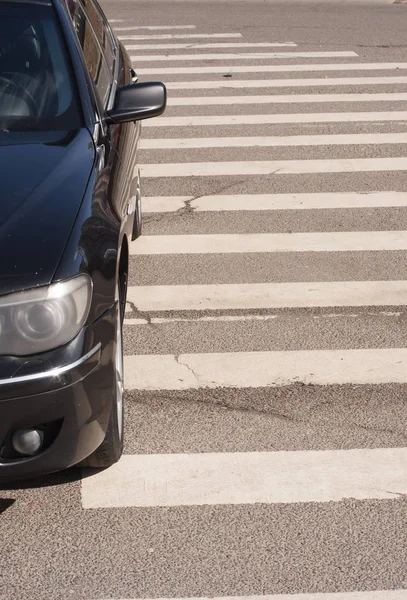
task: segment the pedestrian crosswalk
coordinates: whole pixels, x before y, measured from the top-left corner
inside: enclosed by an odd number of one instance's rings
[[[241,161],[231,162],[225,161],[219,162],[165,163],[145,164],[142,169],[143,175],[148,178],[159,178],[219,176],[264,175],[273,175],[278,176],[290,174],[374,172],[381,171],[385,172],[406,171],[407,159],[403,156],[381,158],[318,159],[269,161]],[[289,123],[289,119],[285,122]]]
[[[385,85],[402,85],[407,83],[407,77],[403,76],[373,76],[369,77],[350,77],[320,78],[290,79],[236,80],[225,79],[213,81],[171,81],[166,83],[168,90],[175,90],[184,89],[188,90],[197,89],[213,89],[236,88],[240,89],[245,88],[273,88],[313,87],[358,86]],[[262,72],[259,67],[255,72]],[[134,60],[138,60],[136,56]]]
[[[405,305],[407,301],[407,283],[403,281],[387,281],[341,281],[272,283],[184,285],[178,284],[170,286],[165,285],[157,286],[152,285],[129,287],[128,298],[142,311],[207,310],[235,310],[289,308],[304,308],[346,306],[394,306]]]
[[[347,498],[368,499],[390,499],[395,494],[407,494],[407,483],[405,469],[407,462],[407,449],[387,449],[326,451],[322,455],[318,452],[284,452],[216,453],[195,455],[185,454],[126,456],[114,467],[96,475],[91,483],[87,479],[82,490],[84,508],[93,508],[131,506],[161,506],[275,503],[342,501]],[[201,485],[196,486],[190,484],[198,479]]]
[[[170,196],[148,197],[144,198],[145,213],[156,213],[175,212],[184,208],[187,201],[194,212],[208,212],[257,211],[276,211],[337,209],[395,207],[407,207],[407,192],[383,191],[385,192],[332,192],[308,194],[304,193],[280,194],[267,194],[205,195],[195,198],[191,196]],[[145,144],[151,140],[144,140]]]
[[[210,138],[159,138],[142,140],[140,144],[140,148],[162,150],[182,148],[215,148],[256,147],[311,146],[347,145],[384,144],[402,144],[407,143],[406,137],[404,133],[378,133],[376,134],[358,134],[294,136],[254,137],[232,137]]]
[[[386,62],[352,47],[301,43],[270,37],[253,41],[245,31],[214,30],[199,24],[141,25],[120,21],[116,28],[142,81],[157,76],[168,85],[168,107],[164,116],[143,122],[140,158],[143,181],[144,236],[130,244],[130,273],[124,329],[127,414],[125,454],[116,466],[81,481],[81,500],[84,510],[111,514],[137,537],[137,525],[144,514],[149,523],[158,518],[161,529],[153,535],[173,540],[177,552],[187,552],[189,585],[181,586],[185,600],[213,597],[217,600],[407,600],[407,579],[397,574],[389,585],[390,557],[405,552],[405,498],[407,494],[405,387],[407,383],[407,334],[404,327],[407,303],[407,103],[407,63],[386,54]],[[153,538],[149,566],[157,580],[177,580],[184,572],[155,554]],[[234,546],[234,561],[251,585],[248,589],[233,577],[228,545]],[[387,551],[376,537],[388,527],[397,550]],[[150,587],[135,583],[141,597],[162,597],[161,584],[152,596]],[[326,588],[312,594],[309,580],[316,572]],[[324,540],[332,530],[335,534],[322,555],[313,539]],[[199,565],[211,561],[212,576],[200,579]],[[340,552],[340,577],[335,580],[336,552]],[[311,556],[302,556],[311,538]],[[264,561],[270,566],[267,578],[262,572]],[[240,594],[250,588],[259,596]],[[351,574],[356,560],[359,577]],[[359,576],[365,568],[372,576]]]
[[[191,54],[175,54],[153,55],[146,55],[140,54],[135,56],[131,56],[136,62],[148,62],[185,61],[220,60],[264,60],[279,59],[308,58],[344,58],[357,57],[356,53],[352,51],[311,51],[307,52],[295,51],[287,52],[250,53],[222,54],[217,53]],[[200,46],[195,44],[194,49],[199,50]],[[131,45],[125,46],[131,51]]]
[[[327,386],[325,385],[407,383],[407,376],[405,365],[407,358],[407,349],[403,348],[386,349],[328,350],[265,352],[247,352],[191,354],[179,355],[144,355],[126,356],[127,389],[155,390],[178,390],[221,387],[236,388],[287,387],[294,384]],[[407,460],[402,464],[407,468]]]
[[[200,43],[195,45],[190,43],[179,43],[163,44],[159,43],[153,44],[126,44],[129,51],[144,49],[152,50],[163,49],[193,49],[195,48],[200,50],[213,49],[221,49],[238,48],[244,50],[248,48],[286,47],[296,47],[297,45],[292,42],[278,42],[250,43],[240,42],[236,43],[232,42],[212,43]],[[301,56],[298,53],[297,56]]]
[[[373,71],[377,70],[384,71],[400,69],[407,69],[407,63],[398,62],[388,63],[384,62],[376,63],[363,62],[361,63],[334,63],[330,64],[326,63],[299,64],[269,65],[262,64],[254,65],[224,65],[220,66],[216,65],[209,66],[205,65],[197,67],[154,67],[142,69],[138,69],[138,73],[149,76],[153,74],[171,75],[180,74],[198,74],[198,75],[218,73],[226,73],[230,74],[241,73],[281,72],[285,73],[294,72],[308,72],[365,71]],[[268,84],[273,85],[273,80],[270,80]]]
[[[359,93],[357,94],[309,94],[283,95],[231,96],[222,97],[218,96],[212,97],[206,96],[202,98],[198,97],[178,97],[169,99],[169,106],[199,106],[239,104],[273,104],[288,103],[292,104],[305,103],[356,102],[404,102],[407,98],[407,93],[379,93],[363,94]]]
[[[144,40],[148,41],[155,40],[189,39],[211,39],[242,38],[242,33],[204,33],[182,34],[178,33],[172,34],[160,34],[138,35],[129,35],[123,33],[121,36],[119,33],[119,39],[128,41],[133,40]],[[146,44],[140,47],[143,48],[148,48],[150,47]],[[124,31],[130,30],[131,32],[132,28],[124,28]],[[117,32],[121,32],[121,28],[117,28]],[[128,44],[127,48],[132,48]],[[176,48],[174,45],[170,47]],[[169,26],[167,29],[171,29]]]
[[[129,253],[138,255],[195,254],[209,254],[276,252],[328,252],[398,250],[407,250],[407,231],[375,231],[357,232],[346,232],[290,233],[233,234],[179,235],[161,235],[146,236],[138,243],[132,243]]]
[[[128,32],[126,31],[145,30],[149,31],[172,30],[182,30],[186,29],[188,30],[192,29],[196,29],[196,25],[148,25],[124,26],[120,25],[115,27],[116,32],[118,33],[122,31]],[[119,23],[123,23],[126,21],[123,19],[109,19],[109,22],[113,24]],[[241,35],[239,33],[239,38]]]
[[[198,116],[174,117],[164,117],[149,121],[145,125],[148,127],[175,127],[179,126],[190,127],[200,126],[198,127],[225,125],[275,124],[311,123],[352,122],[366,122],[407,121],[407,111],[379,112],[372,112],[314,113],[265,114],[256,115],[250,114],[246,115]]]

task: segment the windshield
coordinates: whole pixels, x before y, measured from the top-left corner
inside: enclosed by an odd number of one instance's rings
[[[52,7],[17,3],[0,2],[0,131],[13,131],[17,132],[69,130],[81,128],[81,118],[72,76],[63,43]]]

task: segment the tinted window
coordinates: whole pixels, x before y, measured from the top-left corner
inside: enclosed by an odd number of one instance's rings
[[[70,69],[65,47],[53,9],[48,6],[30,5],[0,2],[0,131],[48,131],[76,129],[81,127],[81,115],[76,95],[76,89]]]
[[[112,83],[112,75],[110,70],[102,53],[101,47],[86,15],[81,5],[77,4],[74,11],[73,20],[74,26],[78,36],[84,55],[86,64],[90,74],[94,82],[102,104],[106,105]]]
[[[87,16],[90,22],[98,41],[107,64],[111,72],[113,71],[114,55],[113,45],[109,30],[107,30],[104,24],[103,18],[99,8],[92,0],[82,0],[83,5]]]

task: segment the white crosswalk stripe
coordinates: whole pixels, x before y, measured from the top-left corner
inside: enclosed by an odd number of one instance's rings
[[[119,35],[119,39],[123,40],[134,41],[166,40],[179,39],[214,39],[237,38],[242,38],[242,34],[238,33],[225,33],[207,34],[203,33],[183,34],[178,33],[170,34],[131,35],[125,35],[124,33]],[[120,31],[131,30],[131,28],[116,28],[116,31]],[[134,48],[126,43],[126,49],[132,49]],[[165,29],[172,29],[170,27],[162,28]]]
[[[238,253],[279,252],[326,252],[400,250],[407,250],[407,231],[378,231],[353,232],[321,232],[277,234],[245,234],[195,235],[144,236],[140,241],[131,245],[130,253],[139,255],[168,254]]]
[[[365,62],[361,63],[347,63],[343,64],[339,63],[311,63],[292,65],[293,64],[275,65],[238,65],[219,66],[179,67],[156,67],[144,69],[138,69],[138,73],[149,76],[153,74],[167,75],[188,74],[198,75],[211,73],[227,73],[231,74],[240,73],[252,73],[299,72],[317,72],[321,71],[325,72],[346,71],[367,71],[403,70],[407,69],[407,63],[397,62],[384,63],[386,62],[372,63]]]
[[[284,47],[296,47],[297,45],[292,42],[276,42],[254,43],[241,42],[213,43],[205,43],[199,42],[195,44],[189,43],[152,44],[130,44],[126,46],[129,51],[140,50],[152,50],[165,49],[172,50],[186,49],[193,50],[220,49],[224,49],[235,48],[244,50],[248,48],[261,48]]]
[[[146,30],[150,31],[165,30],[175,30],[192,29],[196,29],[196,25],[140,25],[136,26],[133,25],[129,26],[121,26],[114,29],[117,31],[125,31]],[[124,19],[109,19],[110,23],[124,22]]]
[[[305,103],[349,102],[401,102],[407,100],[407,93],[358,93],[354,94],[305,94],[287,95],[283,94],[279,95],[234,96],[194,97],[172,97],[169,99],[168,106],[202,106],[215,105],[220,106],[234,104],[271,104],[288,103],[292,104]]]
[[[407,129],[407,62],[379,61],[378,54],[353,51],[352,46],[307,45],[276,36],[255,38],[244,32],[223,33],[196,25],[141,25],[128,21],[115,28],[129,51],[136,72],[145,79],[160,76],[166,83],[169,95],[166,115],[143,122],[141,145],[144,227],[142,238],[130,242],[130,271],[124,327],[126,400],[129,419],[124,457],[113,467],[81,480],[81,507],[106,515],[114,510],[132,525],[143,513],[159,515],[163,530],[170,531],[178,514],[186,530],[192,513],[209,525],[217,510],[227,525],[234,519],[237,540],[252,536],[250,511],[264,511],[261,524],[265,530],[287,515],[291,525],[282,525],[288,549],[291,526],[305,544],[310,532],[317,537],[334,526],[352,538],[359,561],[366,561],[371,549],[348,533],[358,527],[359,511],[391,511],[407,493],[407,451],[405,447],[404,389],[407,382],[407,341],[403,326],[407,304],[407,194],[405,185]],[[332,587],[326,577],[326,591],[299,580],[289,594],[253,596],[221,595],[214,600],[407,600],[404,580],[391,586],[380,570],[375,582],[349,577],[345,588]],[[212,550],[210,534],[191,532],[193,552],[207,543],[216,563],[219,549]],[[208,600],[205,580],[192,593],[178,600]],[[388,527],[404,549],[399,513]],[[337,524],[350,513],[346,533]],[[256,547],[262,547],[262,532],[255,533]],[[277,45],[293,46],[285,51],[271,51]],[[317,558],[308,573],[321,569]],[[229,593],[230,584],[224,583],[220,593]],[[152,541],[150,559],[157,565]]]
[[[329,113],[299,113],[260,115],[254,114],[241,115],[203,116],[171,117],[161,117],[154,120],[147,121],[145,125],[149,127],[194,127],[228,125],[270,124],[313,123],[356,122],[376,122],[407,121],[407,111],[374,112],[351,112]]]
[[[199,317],[190,319],[186,318],[159,318],[161,317],[147,319],[143,318],[134,318],[124,319],[124,324],[139,326],[139,325],[176,323],[197,322],[205,323],[216,322],[228,322],[232,323],[234,322],[253,321],[257,320],[262,321],[266,321],[277,318],[277,315],[243,315],[231,316],[225,315],[227,316],[215,316]],[[131,311],[131,305],[130,307],[130,313]]]
[[[315,146],[335,145],[394,144],[402,144],[407,143],[407,137],[405,133],[379,133],[375,134],[358,134],[324,135],[296,136],[252,137],[190,138],[167,138],[163,139],[159,138],[141,140],[140,147],[146,149],[164,150],[171,149],[176,149],[213,148],[258,147]]]
[[[373,76],[371,77],[316,78],[298,79],[290,78],[282,79],[242,80],[234,80],[222,78],[222,80],[208,81],[204,80],[200,81],[170,81],[166,83],[169,90],[178,90],[182,89],[191,90],[198,90],[232,88],[242,89],[247,88],[317,87],[354,86],[361,86],[398,84],[402,85],[407,83],[407,76]],[[226,70],[226,73],[230,72]]]
[[[356,208],[407,207],[407,192],[387,192],[343,193],[334,193],[330,192],[310,194],[303,193],[293,194],[260,194],[252,195],[248,194],[226,195],[205,195],[195,199],[193,196],[178,196],[145,197],[143,203],[144,213],[156,213],[175,212],[185,207],[185,202],[189,203],[190,208],[196,212],[221,211],[247,211],[316,210]]]
[[[273,321],[281,317],[281,315],[273,314],[258,315],[245,313],[244,315],[229,315],[209,316],[186,318],[188,317],[160,317],[138,318],[124,318],[124,324],[131,326],[154,325],[168,325],[174,323],[184,324],[189,323],[234,323],[263,322]],[[350,313],[328,313],[321,316],[317,315],[313,315],[312,319],[323,319],[354,318],[360,316],[360,313],[354,312]],[[391,318],[396,317],[400,317],[402,313],[400,311],[383,310],[374,314],[381,317],[383,316]],[[132,312],[132,308],[129,304],[127,312]]]
[[[150,62],[187,61],[216,60],[259,60],[305,58],[347,58],[358,57],[357,53],[350,51],[310,51],[306,52],[294,51],[289,52],[274,52],[223,54],[219,53],[215,54],[208,53],[204,54],[175,54],[170,56],[166,54],[162,55],[143,55],[131,56],[132,59],[138,62]]]
[[[305,308],[345,306],[407,306],[407,283],[403,281],[336,281],[332,282],[302,282],[276,283],[199,285],[145,286],[129,287],[128,298],[142,311],[197,310],[219,310],[293,308]]]
[[[390,499],[394,493],[407,494],[407,480],[404,476],[407,465],[407,448],[390,449],[326,451],[322,458],[319,452],[273,452],[193,454],[134,456],[126,456],[121,462],[85,481],[81,491],[84,508],[128,506],[164,506],[273,503],[339,501],[347,498],[368,499]],[[199,480],[200,486],[190,486],[193,480]],[[128,482],[126,488],[120,484],[123,480]],[[327,476],[330,484],[326,485]]]
[[[173,355],[138,355],[125,357],[125,367],[128,374],[126,382],[127,389],[150,390],[179,390],[205,388],[238,388],[285,387],[295,384],[322,386],[345,385],[375,385],[389,383],[407,384],[407,371],[405,367],[407,356],[407,348],[306,351],[219,353]]]
[[[337,173],[405,171],[407,167],[407,158],[402,156],[391,158],[378,158],[335,159],[271,161],[219,162],[146,164],[142,168],[143,176],[151,178],[176,177],[230,176],[253,175],[276,175],[318,173]]]

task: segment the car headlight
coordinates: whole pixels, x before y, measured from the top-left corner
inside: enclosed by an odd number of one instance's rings
[[[0,298],[0,355],[31,355],[47,351],[66,344],[76,336],[83,326],[88,316],[91,302],[92,288],[92,282],[89,276],[83,274],[70,279],[52,284],[46,287],[36,288],[11,294]]]

